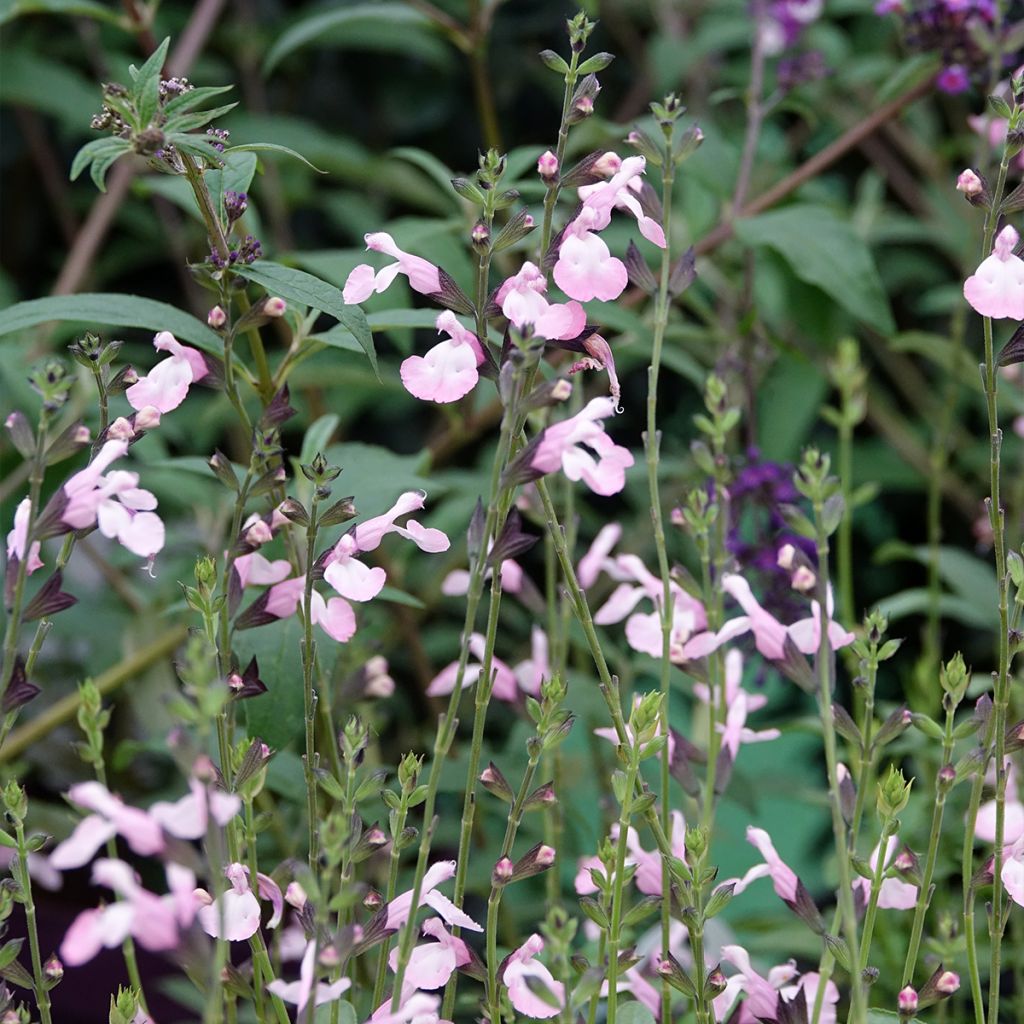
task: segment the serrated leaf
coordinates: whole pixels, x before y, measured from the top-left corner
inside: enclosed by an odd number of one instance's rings
[[[379,380],[377,359],[371,332],[364,313],[358,306],[346,305],[343,300],[341,291],[332,285],[306,272],[268,261],[261,260],[248,266],[235,268],[236,273],[262,286],[270,293],[326,313],[338,320],[355,338],[362,348]]]
[[[286,146],[270,143],[249,143],[229,147],[224,153],[241,152],[269,152],[288,156],[298,160],[319,174],[328,174],[328,171],[319,168],[301,154]]]
[[[167,330],[183,341],[187,341],[212,354],[221,355],[223,351],[221,339],[205,324],[194,317],[165,303],[139,296],[102,293],[85,293],[76,295],[56,296],[18,303],[0,312],[0,336],[26,330],[50,321],[79,322],[95,326],[133,327],[157,331]]]

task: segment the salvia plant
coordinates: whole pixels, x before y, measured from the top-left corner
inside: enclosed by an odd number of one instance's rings
[[[574,14],[530,73],[560,95],[560,118],[534,125],[530,144],[506,152],[485,55],[499,4],[327,6],[272,43],[267,67],[339,25],[429,23],[470,60],[484,141],[476,166],[458,176],[422,149],[393,155],[420,169],[458,224],[444,245],[415,225],[364,221],[365,253],[338,266],[261,244],[283,173],[325,173],[276,138],[231,142],[232,88],[193,83],[143,5],[33,5],[117,23],[143,56],[95,93],[99,111],[68,172],[124,196],[130,181],[161,204],[187,285],[202,290],[204,318],[142,296],[67,293],[8,306],[0,331],[26,338],[4,423],[9,444],[1,740],[4,884],[0,885],[0,1022],[84,1020],[63,993],[90,976],[109,1021],[419,1024],[557,1019],[562,1024],[863,1024],[1021,1020],[1024,1008],[1024,822],[1020,669],[1024,599],[1021,364],[1024,360],[1021,151],[1024,141],[1023,31],[1004,2],[878,3],[872,30],[898,21],[913,73],[860,127],[753,201],[759,146],[829,69],[803,38],[822,25],[824,3],[782,0],[729,9],[750,53],[744,108],[746,124],[719,225],[689,245],[690,189],[722,174],[723,143],[670,91],[626,123],[595,126],[613,54],[599,50],[594,12]],[[934,87],[949,95],[987,89],[972,164],[923,203],[965,210],[964,274],[947,336],[905,335],[883,370],[891,317],[868,247],[815,192],[814,176],[885,123]],[[865,584],[864,552],[885,533],[864,433],[869,422],[924,473],[919,546],[890,538],[880,559],[922,565],[926,585],[891,597]],[[793,344],[760,307],[823,302],[861,323],[759,397],[769,347]],[[756,427],[809,415],[823,426],[791,463],[761,454]],[[405,456],[368,442],[330,410],[349,388],[373,425],[384,402]],[[899,377],[927,428],[896,430],[873,376]],[[943,544],[944,506],[967,499],[978,555]],[[901,649],[908,615],[921,616],[917,661]],[[967,656],[949,645],[952,621],[971,627]],[[745,247],[737,260],[715,251],[735,234]],[[146,621],[145,631],[120,635],[125,614]],[[973,473],[985,498],[979,510],[966,492]],[[52,323],[77,325],[63,350]],[[202,227],[182,235],[177,210]],[[126,606],[112,618],[100,591]],[[144,331],[152,349],[124,344]]]

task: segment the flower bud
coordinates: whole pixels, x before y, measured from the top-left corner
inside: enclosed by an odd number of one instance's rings
[[[161,413],[155,406],[145,406],[136,413],[134,419],[134,427],[136,432],[138,432],[154,429],[160,425],[161,419]]]
[[[341,962],[341,958],[339,953],[337,947],[332,944],[328,944],[320,950],[317,958],[320,965],[325,968],[329,969],[338,966]]]
[[[514,799],[514,794],[509,784],[503,774],[494,763],[490,762],[479,775],[479,782],[490,792],[508,803],[512,803]]]
[[[254,547],[258,547],[271,541],[273,537],[272,531],[269,525],[263,519],[258,519],[243,531],[244,540],[250,545]]]
[[[777,565],[781,568],[788,571],[793,567],[793,562],[796,550],[793,544],[785,544],[779,549],[777,559]]]
[[[949,996],[955,993],[960,988],[960,978],[958,974],[950,971],[944,971],[936,981],[936,988],[937,992],[944,996]]]
[[[979,176],[971,169],[967,168],[960,173],[956,182],[956,189],[964,194],[968,198],[978,195],[983,191],[984,187],[983,183]]]
[[[107,440],[131,441],[135,432],[131,422],[126,417],[118,417],[111,422],[107,430]]]
[[[817,584],[817,576],[808,566],[800,566],[793,574],[791,581],[792,589],[805,593],[813,591]]]
[[[496,864],[492,872],[492,884],[496,887],[500,887],[509,883],[513,878],[515,867],[510,858],[506,857],[502,857]]]
[[[598,158],[591,167],[592,172],[603,177],[610,178],[620,170],[622,161],[618,154],[613,151],[607,151]]]
[[[887,776],[878,784],[878,797],[877,806],[879,815],[884,821],[896,817],[908,804],[912,781],[908,783],[900,770],[890,766]]]
[[[538,159],[537,168],[538,175],[546,182],[554,181],[557,178],[559,170],[559,163],[555,154],[548,150]]]
[[[899,992],[898,999],[898,1007],[901,1014],[912,1014],[916,1012],[918,1007],[918,997],[917,992],[909,985]]]
[[[62,963],[55,954],[47,959],[43,966],[43,970],[46,977],[49,981],[54,982],[60,981],[64,974],[64,968]]]
[[[198,907],[211,906],[214,901],[210,893],[206,890],[202,888],[196,888],[193,892],[193,897]]]
[[[382,894],[375,889],[370,888],[363,900],[363,904],[364,908],[372,912],[376,910],[383,905],[384,901]]]
[[[279,318],[284,315],[287,309],[287,305],[284,299],[277,297],[271,297],[266,300],[263,310],[266,316],[273,318]]]
[[[223,327],[227,320],[225,311],[218,304],[210,309],[207,315],[207,323],[211,328],[216,329]]]

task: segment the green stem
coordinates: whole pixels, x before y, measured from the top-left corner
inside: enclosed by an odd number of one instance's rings
[[[558,176],[548,183],[545,195],[538,265],[542,267],[544,259],[551,242],[553,215],[561,187],[560,178],[570,126],[568,120],[572,96],[576,85],[579,54],[574,50],[570,54],[569,68],[565,76],[565,85],[562,111],[555,153],[558,165]]]
[[[865,914],[863,930],[860,945],[860,956],[858,973],[862,975],[867,967],[878,908],[878,902],[884,874],[885,874],[889,834],[889,825],[887,821],[881,832],[874,872],[871,880],[868,903]]]
[[[15,827],[19,870],[20,876],[19,881],[25,914],[33,973],[35,995],[40,1016],[41,1024],[52,1024],[50,997],[41,959],[35,907],[27,861],[28,856],[23,823],[20,818],[15,820]]]
[[[303,603],[303,629],[302,652],[305,740],[304,776],[307,796],[308,832],[308,863],[312,872],[317,873],[319,856],[318,843],[317,781],[315,771],[317,764],[315,749],[316,697],[313,686],[313,673],[316,657],[316,647],[313,638],[312,606],[313,570],[317,532],[317,517],[318,497],[314,489],[310,512],[310,520],[307,532],[306,567]]]
[[[606,1024],[615,1024],[617,1012],[617,991],[625,883],[625,866],[629,829],[632,816],[632,800],[639,773],[639,744],[631,744],[629,761],[619,819],[619,833],[617,842],[615,867],[612,882],[611,915],[608,934],[608,962],[607,973],[608,991]]]

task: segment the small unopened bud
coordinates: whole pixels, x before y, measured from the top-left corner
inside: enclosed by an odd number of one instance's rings
[[[479,221],[474,226],[471,232],[471,241],[476,246],[481,246],[486,245],[490,237],[490,231],[486,223]]]
[[[593,113],[594,107],[593,98],[585,95],[579,98],[574,105],[574,110],[580,118],[585,118]]]
[[[683,527],[685,524],[685,518],[682,510],[678,505],[672,508],[670,515],[670,520],[671,524],[677,527]]]
[[[905,872],[915,870],[917,866],[917,860],[912,851],[904,847],[893,861],[893,866],[896,870]]]
[[[89,428],[83,424],[79,423],[72,430],[70,439],[74,444],[83,445],[88,444],[91,440],[91,434]],[[143,407],[145,408],[136,414],[136,421],[141,413],[148,409],[152,409],[154,407]],[[157,425],[159,422],[159,413],[157,413]],[[141,427],[137,429],[149,429]]]
[[[793,562],[796,550],[793,544],[785,544],[779,549],[777,559],[777,565],[781,568],[788,571],[793,568]]]
[[[814,589],[817,584],[817,576],[809,567],[803,566],[799,566],[793,574],[791,581],[793,589],[805,593]]]
[[[155,406],[145,406],[136,413],[134,419],[134,425],[136,432],[144,431],[154,429],[159,426],[161,419],[161,413]]]
[[[532,229],[535,225],[535,220],[532,215],[527,214],[523,217],[522,224],[525,229]]]
[[[956,780],[956,772],[955,767],[951,764],[947,764],[942,766],[937,775],[937,785],[939,792],[944,794],[948,793]]]
[[[285,902],[295,909],[300,910],[305,906],[308,898],[304,888],[296,881],[291,881],[287,887],[284,896]]]
[[[202,888],[196,888],[193,892],[193,898],[198,906],[209,906],[213,904],[213,898],[209,892]]]
[[[276,296],[267,299],[263,309],[264,314],[269,317],[276,318],[283,316],[287,309],[287,305],[284,299]]]
[[[130,441],[134,437],[135,431],[130,421],[124,417],[118,417],[108,426],[107,436],[108,440]]]
[[[384,901],[382,894],[375,889],[370,889],[367,893],[363,900],[363,904],[364,908],[372,912],[378,909],[383,905]]]
[[[258,519],[244,531],[244,537],[246,542],[254,547],[258,547],[271,541],[273,536],[270,526],[263,519]]]
[[[492,873],[492,884],[495,886],[503,886],[507,884],[512,880],[515,870],[515,866],[509,857],[503,857],[496,863]]]
[[[385,672],[368,677],[364,692],[365,697],[382,698],[386,698],[392,696],[395,690],[395,682],[393,678]]]
[[[542,845],[538,851],[534,863],[539,867],[545,868],[550,866],[554,863],[556,856],[556,852],[552,846]]]
[[[705,986],[707,994],[713,996],[717,996],[723,992],[727,986],[727,978],[719,968],[715,968],[708,975]]]
[[[936,991],[944,996],[949,996],[955,993],[960,988],[960,979],[959,975],[951,971],[945,971],[940,975],[936,981]]]
[[[983,191],[984,187],[982,180],[972,169],[969,168],[962,171],[959,175],[956,182],[956,189],[964,194],[967,198],[978,195]]]
[[[538,175],[545,181],[551,181],[558,177],[559,169],[559,163],[555,154],[548,150],[538,159],[537,168]]]
[[[341,962],[341,957],[335,945],[329,944],[319,951],[318,957],[318,961],[321,966],[327,968],[332,968],[338,966]]]
[[[212,782],[216,777],[216,769],[210,757],[205,754],[197,756],[192,767],[192,774],[195,779],[205,782]]]
[[[227,318],[225,311],[218,304],[210,309],[207,315],[207,322],[210,327],[216,329],[223,327],[226,322]]]
[[[901,1014],[912,1014],[916,1012],[918,1007],[918,997],[917,993],[912,987],[908,985],[898,993],[898,1007]]]
[[[227,678],[227,686],[233,691],[240,691],[245,685],[242,676],[237,672],[231,672]]]
[[[620,170],[622,161],[618,154],[613,151],[607,151],[596,160],[591,169],[593,173],[609,178],[613,176]]]
[[[55,955],[51,955],[46,961],[43,966],[44,973],[47,979],[55,982],[61,980],[64,974],[64,967],[59,958]]]

